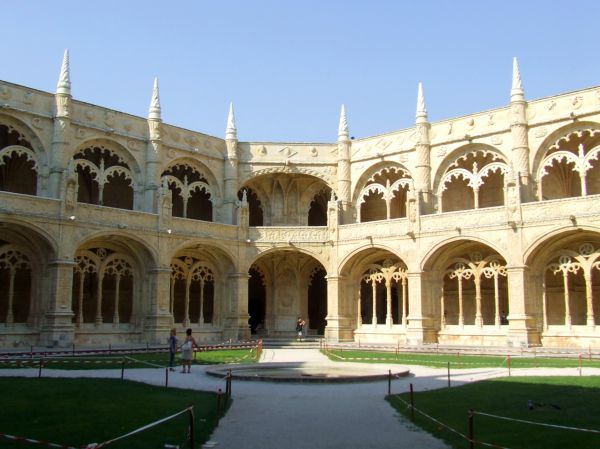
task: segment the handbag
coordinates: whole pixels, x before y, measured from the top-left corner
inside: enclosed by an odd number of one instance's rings
[[[187,351],[192,349],[192,342],[188,340],[184,343],[183,343],[181,347],[183,351]]]

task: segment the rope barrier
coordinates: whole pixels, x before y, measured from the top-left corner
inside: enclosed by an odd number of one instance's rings
[[[416,407],[412,406],[413,410],[424,416],[437,424],[441,427],[446,429],[462,438],[471,443],[499,449],[511,449],[504,446],[501,446],[491,443],[484,442],[469,438],[468,436],[449,426],[424,412]],[[407,406],[407,409],[411,408],[411,404],[405,401],[398,395],[395,395],[396,398]]]
[[[470,439],[466,435],[453,428],[434,418],[422,411],[416,407],[412,407],[415,411],[429,419],[444,428],[454,433],[464,439],[468,441]],[[411,408],[411,404],[405,401],[398,395],[395,395],[397,399],[407,406],[407,409]]]
[[[482,412],[475,411],[471,412],[476,415],[487,416],[487,417],[509,421],[517,422],[534,425],[545,427],[576,431],[593,433],[600,434],[600,430],[580,428],[578,428],[567,426],[552,424],[543,423],[501,416],[486,413]]]
[[[37,440],[29,438],[0,433],[0,438],[15,441],[20,441],[32,444],[42,445],[44,446],[63,449],[78,449],[71,446],[61,445],[62,444],[53,443],[43,440]]]
[[[125,356],[124,358],[130,361],[141,364],[146,365],[157,368],[165,368],[165,366],[164,365],[160,365],[148,362],[148,361],[139,360],[131,357]]]
[[[99,449],[115,442],[126,438],[139,433],[163,423],[183,414],[189,412],[193,410],[192,405],[183,410],[174,414],[151,423],[141,427],[121,436],[108,440],[102,443],[91,443],[86,446],[86,449]]]
[[[401,358],[395,357],[348,357],[339,355],[329,351],[328,353],[330,356],[339,360],[356,361],[382,361],[392,363],[402,362],[407,363],[435,365],[446,365],[447,361],[426,360]],[[535,359],[525,356],[512,356],[511,354],[510,359],[520,359],[517,365],[512,367],[516,369],[523,368],[538,368],[553,367],[540,364],[540,360],[545,360],[542,358]],[[490,367],[490,363],[482,362],[474,362],[452,361],[452,365],[478,367]],[[498,355],[490,356],[500,359],[497,368],[505,367],[508,357],[500,358]],[[578,368],[579,359],[568,359],[573,362],[573,366],[556,366],[556,368]],[[531,359],[531,363],[523,362],[528,359]],[[471,357],[480,357],[476,355],[468,355]],[[546,360],[551,360],[554,358],[548,358]]]

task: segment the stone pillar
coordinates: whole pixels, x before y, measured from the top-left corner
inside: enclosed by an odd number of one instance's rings
[[[58,259],[50,262],[48,267],[50,292],[45,313],[40,335],[40,344],[44,346],[55,347],[66,347],[73,344],[74,336],[74,325],[72,321],[74,315],[72,309],[72,298],[71,298],[73,279],[73,269],[75,262],[69,259]]]
[[[424,291],[423,285],[424,281],[422,272],[407,272],[408,288],[409,313],[407,317],[408,323],[406,331],[406,337],[408,345],[419,345],[425,343],[433,343],[437,341],[437,337],[433,312],[433,304],[432,299],[427,295],[428,291]]]
[[[235,207],[237,200],[237,193],[239,189],[238,158],[238,143],[233,104],[232,102],[230,106],[226,131],[226,140],[227,154],[224,163],[224,190],[222,216],[223,223],[234,224],[235,212]]]
[[[146,280],[148,287],[146,293],[150,301],[150,305],[144,320],[144,339],[153,344],[157,344],[166,343],[173,320],[170,311],[171,268],[168,266],[154,267],[148,271],[148,276],[150,278]]]
[[[248,283],[249,275],[246,273],[235,273],[230,275],[228,284],[229,288],[229,301],[230,307],[225,319],[224,338],[235,340],[248,340],[251,336],[249,324],[248,301]]]
[[[423,91],[421,82],[419,83],[418,94],[416,118],[416,143],[415,148],[416,160],[414,180],[414,187],[416,192],[420,192],[420,197],[418,202],[419,210],[427,214],[432,213],[434,204],[433,197],[431,190],[431,170],[430,153],[431,149],[430,138],[430,125],[428,120]]]
[[[515,265],[511,266],[507,266],[507,274],[509,297],[509,306],[508,317],[509,323],[508,344],[514,346],[536,344],[540,344],[540,336],[539,331],[536,326],[534,314],[534,301],[535,295],[525,294],[529,291],[528,284],[528,267],[523,265]]]
[[[338,134],[338,152],[337,187],[337,196],[341,206],[342,224],[346,224],[352,222],[353,210],[351,195],[351,172],[350,163],[351,145],[346,114],[344,105],[342,105],[340,119]]]
[[[518,175],[522,187],[521,192],[521,197],[523,202],[531,201],[533,197],[533,187],[530,172],[529,154],[528,133],[528,124],[526,115],[527,109],[527,103],[525,99],[518,65],[516,57],[513,62],[513,79],[511,92],[510,111],[510,117],[511,145],[512,149],[511,154],[511,164],[514,170]]]
[[[222,215],[222,219],[223,223],[234,224],[235,211],[235,207],[237,200],[237,193],[239,189],[238,184],[238,158],[227,156],[224,162],[224,172],[225,176],[224,183],[224,193]],[[237,141],[233,141],[227,140],[228,154],[230,146],[237,146]]]
[[[149,133],[149,139],[146,151],[146,161],[144,181],[143,205],[138,208],[146,212],[155,213],[162,213],[158,209],[158,202],[159,190],[161,185],[160,174],[160,160],[162,149],[162,129],[161,110],[159,97],[158,80],[155,78],[152,97],[147,121]]]
[[[350,307],[344,307],[341,303],[343,296],[341,293],[341,284],[344,280],[343,276],[327,275],[327,315],[326,317],[327,325],[325,329],[325,338],[329,341],[335,342],[348,341],[353,341],[354,337],[354,318],[351,313],[346,313]]]
[[[71,134],[71,87],[69,67],[69,59],[68,50],[65,50],[61,71],[55,96],[55,110],[53,127],[52,148],[50,158],[50,164],[48,187],[47,195],[52,198],[59,198],[62,190],[62,174],[66,170],[65,157],[68,147]]]

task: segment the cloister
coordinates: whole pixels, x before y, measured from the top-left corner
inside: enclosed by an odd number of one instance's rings
[[[233,104],[229,110],[224,140],[163,123],[157,80],[154,85],[147,119],[72,99],[69,60],[65,52],[56,93],[48,93],[0,80],[0,346],[163,342],[171,327],[192,328],[201,341],[292,335],[297,317],[306,318],[310,333],[330,340],[409,344],[522,345],[600,347],[600,257],[600,87],[527,102],[515,59],[509,105],[489,111],[430,124],[421,85],[418,90],[415,127],[360,139],[351,138],[346,111],[342,106],[336,142],[316,144],[238,141]]]

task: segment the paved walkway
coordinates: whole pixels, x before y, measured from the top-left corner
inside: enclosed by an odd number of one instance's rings
[[[234,403],[211,437],[217,444],[217,448],[230,449],[370,449],[403,449],[440,449],[448,447],[430,435],[417,429],[406,419],[396,414],[384,399],[387,392],[387,381],[344,384],[301,384],[245,381],[234,380],[232,388]],[[447,387],[447,370],[410,366],[411,376],[392,381],[392,392],[408,391],[410,382],[416,391]],[[224,388],[224,380],[206,375],[202,367],[194,366],[191,375],[171,372],[169,386],[212,391]],[[305,349],[276,349],[263,351],[262,362],[279,362],[308,361],[327,362],[327,358],[317,350]],[[508,375],[506,368],[457,370],[452,373],[452,386],[483,379]],[[43,377],[95,377],[120,378],[120,369],[91,371],[44,370]],[[164,386],[165,368],[127,370],[124,378]],[[578,375],[578,369],[544,369],[512,370],[512,375]],[[0,376],[14,376],[37,377],[38,369],[22,369],[0,370]],[[584,375],[600,375],[600,369],[585,368]],[[384,374],[395,365],[381,364]]]

